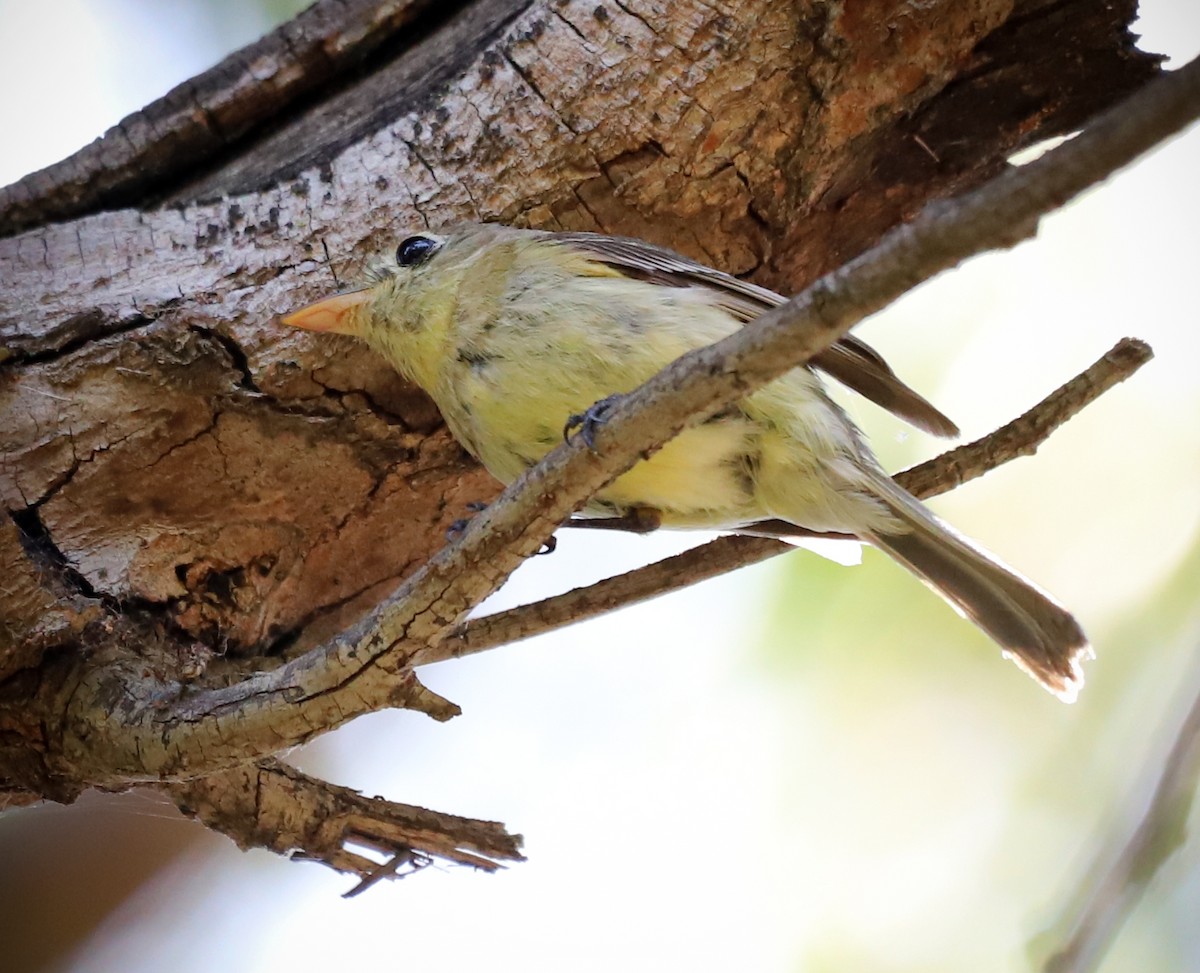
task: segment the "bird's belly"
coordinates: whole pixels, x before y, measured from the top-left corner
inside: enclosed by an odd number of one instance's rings
[[[638,507],[658,510],[663,526],[681,528],[733,528],[759,519],[780,518],[804,527],[852,531],[871,520],[874,505],[862,488],[853,429],[833,404],[826,400],[814,375],[805,370],[795,370],[719,417],[689,428],[599,492],[582,513],[607,517]],[[496,357],[482,360],[469,359],[435,399],[457,439],[504,484],[513,481],[562,441],[563,422],[613,391],[626,392],[643,376],[636,374],[616,378],[578,368],[517,381],[503,368],[511,359]]]
[[[752,472],[756,447],[754,427],[747,421],[732,419],[702,425],[684,431],[647,460],[642,460],[597,495],[597,500],[617,508],[648,507],[658,510],[666,527],[709,527],[732,526],[764,516],[756,503]]]
[[[755,501],[753,472],[758,431],[748,419],[729,418],[685,430],[646,460],[642,460],[600,492],[582,513],[597,516],[611,516],[635,507],[653,508],[661,514],[664,527],[709,527],[732,526],[765,516]],[[562,440],[556,420],[529,424],[509,415],[509,421],[481,430],[475,422],[453,430],[495,477],[509,484]]]

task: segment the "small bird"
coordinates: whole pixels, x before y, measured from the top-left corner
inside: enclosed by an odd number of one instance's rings
[[[283,317],[285,325],[357,336],[433,398],[455,438],[499,480],[509,484],[561,441],[565,428],[582,424],[585,437],[602,417],[595,404],[638,387],[677,357],[725,337],[785,299],[773,292],[642,241],[583,232],[545,232],[488,224],[469,224],[404,237],[393,257],[370,267],[367,286],[317,302]],[[1058,697],[1072,701],[1083,681],[1078,661],[1090,651],[1077,621],[1044,592],[947,526],[885,473],[851,420],[828,395],[818,372],[823,372],[905,420],[934,435],[957,436],[955,424],[899,379],[876,351],[849,335],[724,411],[684,431],[603,489],[582,512],[586,517],[634,517],[648,511],[664,527],[761,531],[761,521],[781,521],[809,531],[849,533],[877,547],[921,578],[996,641],[1013,660]]]

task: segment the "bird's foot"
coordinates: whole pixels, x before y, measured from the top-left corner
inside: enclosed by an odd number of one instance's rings
[[[446,531],[446,537],[448,541],[454,541],[466,528],[470,521],[471,517],[465,517],[454,520],[448,527]],[[482,501],[472,501],[465,504],[465,508],[472,514],[476,514],[486,509],[488,504]]]
[[[589,449],[595,452],[595,435],[600,425],[607,421],[608,415],[622,397],[618,395],[610,395],[589,407],[585,412],[571,415],[567,420],[563,429],[563,435],[564,441],[569,441],[571,434],[577,427],[580,431],[580,436]]]

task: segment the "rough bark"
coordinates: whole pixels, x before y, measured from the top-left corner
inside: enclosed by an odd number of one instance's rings
[[[9,515],[0,525],[0,796],[68,799],[89,783],[112,787],[218,769],[115,753],[106,773],[78,773],[90,741],[119,737],[123,700],[97,691],[82,670],[151,674],[167,707],[187,697],[302,669],[306,651],[343,631],[443,545],[449,525],[498,488],[449,438],[429,401],[347,339],[313,339],[277,329],[273,316],[328,290],[410,227],[472,218],[640,235],[785,291],[796,291],[870,247],[929,200],[959,193],[997,174],[1013,150],[1070,130],[1156,76],[1157,58],[1137,52],[1126,29],[1134,4],[976,0],[972,3],[576,2],[499,0],[437,5],[320,3],[280,31],[128,120],[79,155],[0,193],[0,443],[0,496]],[[446,718],[455,712],[401,667],[390,702]],[[238,775],[236,725],[221,775]],[[310,733],[341,722],[334,699]]]

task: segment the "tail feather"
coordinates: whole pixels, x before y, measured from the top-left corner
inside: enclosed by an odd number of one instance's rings
[[[1066,701],[1073,701],[1084,682],[1079,660],[1091,654],[1087,639],[1073,616],[1037,586],[961,536],[894,483],[881,481],[877,493],[906,530],[874,532],[865,538],[915,573],[995,640],[1016,663],[1050,691]]]

